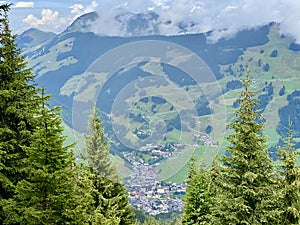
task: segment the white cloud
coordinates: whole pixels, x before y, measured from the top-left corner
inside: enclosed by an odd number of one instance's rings
[[[275,22],[280,23],[280,31],[285,34],[288,34],[294,37],[300,42],[300,1],[296,0],[210,0],[142,0],[127,1],[125,5],[123,0],[100,0],[98,10],[99,18],[92,28],[95,33],[109,35],[126,35],[126,26],[121,22],[117,22],[114,18],[121,13],[132,12],[146,12],[150,9],[159,15],[157,22],[160,34],[167,35],[176,35],[180,30],[177,24],[187,24],[187,32],[196,33],[203,32],[214,31],[210,37],[213,42],[223,37],[229,37],[234,35],[240,30],[254,28],[265,25],[271,22]],[[125,23],[128,18],[124,17]]]
[[[129,16],[128,12],[140,13],[144,13],[155,4],[152,1],[146,0],[141,1],[133,0],[126,2],[122,0],[116,0],[112,1],[108,0],[104,0],[99,2],[99,6],[97,7],[96,11],[100,17],[96,21],[91,28],[91,31],[97,34],[112,36],[127,36],[126,24],[122,23],[120,20],[126,22]],[[119,15],[121,15],[119,22],[114,18]]]
[[[80,1],[69,8],[63,12],[59,12],[49,9],[44,9],[40,16],[33,14],[28,15],[23,21],[29,25],[47,31],[61,32],[80,15],[93,11],[97,12],[99,16],[98,20],[92,26],[90,30],[98,34],[114,36],[127,36],[128,34],[129,21],[132,14],[145,13],[152,11],[159,15],[156,21],[149,21],[148,26],[144,27],[144,34],[152,31],[164,35],[175,35],[182,31],[178,25],[186,26],[186,33],[196,33],[213,31],[210,37],[211,41],[215,41],[223,37],[230,37],[236,34],[239,30],[254,28],[273,22],[280,23],[280,31],[295,38],[300,43],[300,0],[208,0],[130,0],[126,1],[122,0],[91,0],[89,6],[83,3],[87,1]],[[16,6],[31,7],[31,2],[19,1]],[[122,14],[118,22],[115,18]]]
[[[13,8],[33,8],[34,6],[34,2],[30,1],[32,2],[19,1],[21,2],[16,2],[13,6]]]
[[[300,3],[299,1],[287,0],[284,2],[286,3],[281,5],[281,11],[284,12],[284,17],[282,20],[281,27],[280,25],[280,30],[282,33],[290,35],[296,38],[297,42],[300,43],[300,32],[299,34],[300,28],[300,13],[299,15],[300,9]]]
[[[83,14],[94,11],[97,6],[98,5],[96,1],[92,1],[90,4],[85,7],[81,4],[74,4],[74,5],[70,7],[70,11],[68,15],[60,15],[58,11],[55,11],[51,9],[42,9],[39,19],[36,15],[30,14],[23,19],[23,22],[27,24],[31,27],[37,28],[42,30],[45,31],[58,32],[56,33],[63,31],[71,23],[78,17]]]
[[[71,14],[73,18],[75,18],[83,14],[95,11],[96,7],[97,9],[98,3],[96,1],[92,1],[89,5],[85,7],[81,4],[74,4],[74,5],[70,7],[71,11]]]
[[[53,11],[50,9],[43,9],[41,13],[41,18],[38,18],[36,17],[32,14],[29,15],[22,21],[33,27],[41,29],[48,27],[51,31],[59,30],[66,25],[67,21],[67,20],[59,16],[59,14],[57,11]]]

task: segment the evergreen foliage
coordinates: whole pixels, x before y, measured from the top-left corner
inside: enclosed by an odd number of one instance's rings
[[[47,102],[50,97],[37,89],[31,69],[27,69],[25,60],[15,43],[16,38],[10,30],[7,15],[11,5],[0,5],[0,224],[33,224],[86,224],[121,225],[138,224],[133,218],[132,209],[128,202],[125,186],[119,181],[116,170],[110,159],[110,147],[105,137],[101,122],[95,106],[89,121],[90,134],[85,136],[86,153],[82,155],[89,167],[82,164],[76,165],[71,146],[64,146],[65,137],[61,134],[63,130],[59,107],[50,108]],[[203,166],[199,169],[193,157],[188,176],[184,210],[181,220],[182,224],[220,224],[253,225],[300,224],[300,169],[296,164],[298,152],[295,148],[293,128],[290,121],[287,137],[283,139],[284,146],[278,147],[279,169],[274,171],[274,164],[267,153],[266,137],[262,134],[264,124],[260,114],[254,109],[263,108],[258,106],[258,100],[266,100],[265,96],[254,99],[255,93],[250,89],[251,81],[248,70],[243,83],[244,88],[236,104],[235,118],[228,126],[232,132],[228,137],[229,145],[220,165],[214,160],[211,169],[206,171]],[[298,91],[288,97],[294,103],[287,106],[297,108]],[[146,217],[144,224],[164,224],[151,217]],[[207,103],[197,102],[197,109],[207,109]],[[273,88],[271,83],[268,87],[268,95],[273,95]],[[168,129],[176,128],[176,118]],[[160,104],[162,100],[151,98],[156,104]],[[264,71],[269,70],[269,65],[265,64]],[[283,95],[285,86],[278,95]],[[230,85],[239,85],[238,81]],[[172,224],[179,224],[176,219]]]
[[[161,223],[153,218],[154,217],[148,217],[148,219],[142,224],[145,225],[162,225],[162,223]]]
[[[9,27],[8,16],[9,4],[0,5],[0,216],[1,222],[4,218],[3,209],[6,200],[12,197],[14,193],[15,185],[26,177],[27,171],[23,170],[24,159],[27,157],[26,148],[30,146],[32,139],[31,134],[35,126],[34,113],[38,107],[39,102],[35,84],[33,80],[34,77],[30,69],[26,68],[25,56],[21,56],[21,50],[17,48],[15,41],[16,37],[12,33]]]
[[[184,212],[182,218],[182,224],[192,225],[195,224],[212,224],[212,220],[213,198],[213,191],[210,172],[205,170],[203,166],[200,171],[197,167],[196,162],[194,156],[190,165],[190,170],[187,183],[187,193],[185,199]]]
[[[135,224],[143,224],[146,220],[148,216],[146,214],[143,210],[135,208],[134,206],[132,209],[134,215],[133,218],[136,222]]]
[[[77,204],[75,210],[72,211],[78,215],[74,215],[74,217],[78,222],[78,224],[87,224],[91,225],[92,223],[93,217],[92,219],[94,207],[94,199],[93,194],[94,190],[93,181],[91,178],[93,174],[90,168],[86,167],[84,164],[80,163],[81,164],[77,165],[74,164],[73,168],[72,168],[75,174],[75,197],[74,202]]]
[[[283,96],[285,93],[285,85],[283,85],[279,92],[279,96]]]
[[[97,114],[97,108],[94,107],[92,115],[90,116],[89,125],[90,135],[86,135],[85,138],[86,154],[83,154],[83,158],[87,161],[91,169],[91,175],[92,187],[93,207],[91,212],[92,224],[111,224],[115,225],[120,224],[125,225],[133,223],[133,215],[131,207],[129,204],[129,199],[127,195],[126,190],[123,185],[119,182],[116,170],[110,159],[109,150],[110,150],[108,142],[105,139],[100,119]]]
[[[278,55],[278,50],[275,49],[275,51],[274,49],[270,55],[272,57],[277,57]]]
[[[261,119],[261,115],[252,109],[257,105],[257,99],[253,99],[255,94],[250,88],[251,81],[248,69],[246,77],[243,81],[244,89],[241,93],[241,97],[238,100],[240,105],[235,113],[236,117],[233,122],[229,125],[233,132],[228,137],[229,146],[227,148],[228,153],[221,159],[222,165],[220,177],[223,192],[220,200],[221,202],[218,216],[220,224],[276,224],[278,215],[274,205],[276,202],[274,198],[274,186],[275,182],[273,161],[269,158],[266,146],[266,139],[262,134],[264,123],[257,123],[257,119]]]
[[[296,165],[297,155],[299,154],[294,147],[293,138],[293,134],[291,126],[291,123],[289,123],[288,132],[287,136],[283,140],[284,145],[278,147],[278,157],[281,163],[280,170],[279,170],[281,177],[281,194],[280,205],[282,210],[281,213],[281,224],[283,225],[300,224],[300,204],[299,200],[300,196],[300,168]]]
[[[96,173],[93,176],[93,190],[92,194],[94,201],[92,216],[92,224],[101,224],[105,225],[107,224],[116,225],[120,224],[121,225],[129,225],[133,223],[133,218],[132,220],[133,215],[131,207],[128,202],[129,200],[124,187],[122,183],[116,183]]]
[[[27,155],[23,160],[24,167],[23,169],[28,176],[17,183],[14,198],[8,201],[4,209],[7,215],[7,219],[3,224],[82,224],[77,219],[81,219],[79,215],[79,211],[74,212],[79,202],[75,203],[75,194],[74,190],[75,182],[73,169],[74,165],[74,159],[72,156],[70,146],[63,147],[63,143],[65,139],[62,135],[61,118],[56,108],[49,109],[46,100],[50,97],[45,95],[43,90],[41,100],[42,104],[34,117],[37,121],[37,125],[33,131],[32,136],[31,145],[25,148]]]
[[[76,169],[73,156],[70,147],[63,147],[64,138],[62,134],[61,119],[56,108],[48,109],[47,101],[50,96],[39,95],[31,69],[26,67],[25,57],[21,55],[21,50],[17,48],[15,41],[16,38],[9,29],[8,16],[10,5],[0,5],[0,130],[0,224],[84,224],[86,219],[83,213],[80,196],[75,193],[76,187],[73,173]]]
[[[85,135],[85,149],[86,153],[82,157],[87,161],[90,167],[101,176],[116,181],[118,180],[116,169],[112,163],[110,157],[110,152],[109,154],[110,148],[109,143],[105,140],[104,133],[100,119],[97,114],[97,109],[98,108],[94,107],[93,112],[89,119],[88,128],[91,133],[89,135]]]

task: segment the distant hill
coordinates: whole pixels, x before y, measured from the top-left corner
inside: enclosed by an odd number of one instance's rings
[[[79,18],[63,32],[57,35],[31,29],[18,36],[17,42],[24,52],[40,86],[46,87],[47,91],[53,95],[52,104],[62,106],[64,123],[80,132],[85,132],[87,125],[87,118],[94,103],[100,108],[106,133],[111,140],[112,154],[121,158],[131,168],[133,159],[139,162],[159,163],[160,174],[163,179],[175,181],[182,179],[186,173],[186,164],[193,153],[209,162],[214,154],[224,152],[227,131],[225,125],[231,118],[241,86],[241,80],[248,66],[251,71],[251,76],[254,81],[253,86],[257,91],[260,104],[258,109],[262,111],[266,121],[265,134],[269,136],[270,147],[275,146],[278,142],[289,114],[293,122],[298,123],[299,117],[298,107],[293,107],[297,102],[298,90],[300,82],[300,52],[292,39],[280,36],[276,24],[272,24],[255,29],[242,31],[230,39],[222,39],[215,43],[208,43],[206,34],[197,34],[170,36],[155,35],[134,37],[110,37],[98,36],[88,31],[89,24],[99,16],[95,13],[90,13]],[[158,157],[164,147],[170,150],[171,157]],[[177,143],[184,147],[171,150]],[[300,137],[299,125],[295,127],[298,137]],[[152,146],[154,150],[145,150],[144,146]]]
[[[17,36],[17,38],[16,40],[20,48],[26,48],[35,47],[41,44],[46,41],[50,40],[56,36],[56,34],[54,33],[48,32],[44,32],[34,28],[30,28],[32,29],[27,30],[21,34]]]
[[[74,32],[87,32],[90,28],[90,24],[95,21],[98,17],[98,14],[95,12],[90,12],[92,13],[88,13],[81,16],[76,19],[63,33]]]

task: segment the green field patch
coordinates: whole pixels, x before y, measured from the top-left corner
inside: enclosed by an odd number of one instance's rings
[[[216,150],[216,148],[204,146],[197,147],[194,151],[192,155],[194,155],[198,163],[198,167],[200,168],[200,163],[202,163],[203,162],[206,169],[208,169],[210,166],[217,153]],[[166,179],[164,180],[167,182],[181,183],[186,181],[187,176],[189,172],[188,163],[189,165],[190,159],[177,173]]]
[[[160,59],[157,59],[156,63],[155,61],[150,61],[148,62],[144,65],[140,67],[143,71],[150,73],[156,76],[161,76],[167,78],[168,76],[167,74],[163,72],[163,67],[161,66]]]
[[[80,75],[76,75],[70,78],[60,89],[60,94],[63,95],[69,96],[74,93],[77,93],[77,98],[79,98],[89,94],[92,94],[93,97],[97,93],[92,93],[94,92],[98,92],[101,87],[107,78],[108,74],[104,73],[87,73],[87,72]],[[93,92],[87,90],[91,88],[92,90]],[[95,87],[97,87],[96,90],[95,89],[94,91]]]
[[[74,145],[74,149],[75,157],[80,160],[81,160],[81,156],[80,155],[81,153],[84,149],[84,139],[83,134],[76,131],[68,126],[66,123],[62,122],[63,129],[63,133],[62,133],[66,138],[65,142],[64,140],[64,145],[66,146],[70,145]]]
[[[121,178],[125,178],[130,176],[130,175],[133,171],[125,165],[125,163],[123,159],[116,155],[112,155],[111,157],[112,161],[112,163],[116,166],[118,174]]]
[[[189,162],[191,157],[194,153],[195,147],[191,146],[187,146],[183,149],[179,150],[174,153],[173,152],[173,156],[164,162],[163,162],[156,168],[160,171],[159,176],[161,179],[166,180],[178,173],[181,169],[185,167],[188,162]]]
[[[269,147],[273,146],[277,144],[280,138],[280,136],[277,132],[276,129],[270,127],[266,127],[263,132],[264,134],[267,138],[268,147]]]
[[[284,84],[286,88],[286,93],[291,93],[296,90],[300,90],[300,77],[292,80],[286,81],[285,80]]]
[[[73,46],[74,38],[69,38],[65,40],[60,42],[55,46],[47,50],[43,49],[39,51],[34,51],[34,54],[30,57],[38,59],[35,61],[31,61],[30,59],[28,64],[29,68],[32,68],[34,74],[38,77],[46,73],[51,71],[55,71],[64,66],[68,66],[68,65],[77,63],[78,61],[77,59],[72,56],[67,57],[58,61],[57,60],[57,56],[62,53],[65,53],[71,51]]]
[[[189,170],[187,166],[186,166],[181,169],[175,174],[167,179],[165,179],[166,182],[177,183],[181,183],[186,182],[187,177],[189,172]]]
[[[183,144],[189,144],[191,145],[195,143],[196,142],[193,134],[189,132],[184,132],[180,130],[174,129],[172,131],[168,132],[167,131],[166,138],[171,144],[171,142]]]
[[[236,99],[239,95],[241,90],[239,89],[235,89],[237,90],[231,90],[228,92],[227,92],[221,96],[219,98],[221,102],[224,98],[224,102],[226,100],[236,100]]]

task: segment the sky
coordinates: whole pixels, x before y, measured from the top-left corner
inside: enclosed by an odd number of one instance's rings
[[[79,16],[92,11],[96,11],[100,18],[95,22],[91,28],[93,32],[103,35],[114,35],[125,36],[124,24],[113,19],[121,13],[125,14],[129,12],[134,13],[146,13],[152,11],[160,15],[157,22],[159,33],[165,35],[175,35],[179,33],[178,24],[182,22],[190,26],[188,30],[189,33],[196,33],[212,31],[211,40],[215,41],[223,37],[230,37],[236,34],[239,30],[254,28],[265,25],[271,22],[277,22],[281,33],[295,38],[296,42],[300,44],[300,0],[132,0],[128,1],[122,0],[59,0],[45,1],[41,0],[23,1],[17,1],[13,0],[7,2],[13,4],[9,17],[11,26],[14,32],[18,34],[31,27],[34,27],[44,31],[61,32]],[[0,4],[6,2],[0,0]],[[148,24],[150,28],[152,24]]]
[[[95,10],[98,5],[97,1],[79,0],[63,0],[45,1],[41,0],[27,1],[17,1],[13,0],[9,1],[0,1],[0,3],[10,3],[12,4],[9,16],[10,25],[13,31],[17,34],[19,34],[28,29],[32,27],[37,28],[44,31],[49,31],[57,33],[61,32],[69,25],[79,16],[81,15]]]

